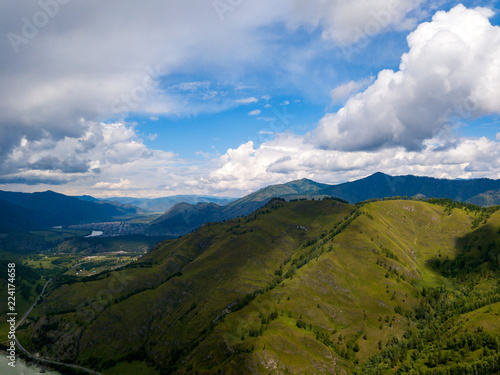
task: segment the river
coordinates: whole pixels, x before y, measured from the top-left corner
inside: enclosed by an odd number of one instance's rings
[[[5,353],[0,353],[0,374],[5,375],[30,375],[41,374],[41,368],[34,365],[26,366],[26,362],[18,357],[16,361],[16,366],[15,368],[8,365],[9,361]],[[50,371],[46,370],[45,375],[60,375],[60,372]]]
[[[104,233],[101,231],[95,231],[93,230],[91,234],[85,237],[85,238],[96,237],[101,235]]]

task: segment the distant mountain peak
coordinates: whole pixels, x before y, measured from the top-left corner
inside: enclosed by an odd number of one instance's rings
[[[370,176],[369,177],[379,176],[388,177],[393,177],[389,175],[379,171],[374,173]]]

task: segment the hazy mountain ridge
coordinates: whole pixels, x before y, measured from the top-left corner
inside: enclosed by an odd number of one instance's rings
[[[11,225],[11,230],[31,230],[49,227],[59,225],[66,225],[110,220],[116,217],[135,215],[142,213],[136,207],[89,201],[85,201],[77,198],[68,196],[50,191],[37,193],[23,193],[0,191],[0,201],[4,201],[9,203],[8,205],[4,204],[6,211],[2,210],[1,215],[3,221],[9,220],[10,215],[17,215],[16,221],[19,222],[20,226]],[[25,224],[21,225],[23,221]]]
[[[214,203],[222,206],[235,200],[237,198],[191,195],[177,195],[173,196],[158,198],[131,198],[119,197],[106,199],[106,201],[115,201],[124,204],[129,204],[153,212],[165,212],[175,205],[179,203],[197,204],[198,203]]]

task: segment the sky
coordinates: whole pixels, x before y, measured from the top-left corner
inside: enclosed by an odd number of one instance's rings
[[[352,0],[105,0],[50,0],[28,1],[0,0],[0,190],[30,192],[51,190],[70,195],[153,197],[187,194],[239,197],[266,186],[304,178],[332,184],[355,180],[379,171],[393,175],[409,174],[442,178],[500,178],[500,15],[498,1]]]

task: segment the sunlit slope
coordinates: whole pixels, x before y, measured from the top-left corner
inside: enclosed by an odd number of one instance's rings
[[[217,371],[216,362],[239,373],[237,369],[246,368],[250,374],[255,369],[262,373],[290,371],[290,373],[328,373],[334,369],[349,368],[355,359],[362,360],[377,351],[379,340],[386,341],[390,335],[402,335],[407,327],[407,320],[395,311],[412,311],[418,306],[418,287],[428,284],[446,284],[447,280],[426,266],[428,260],[438,255],[455,257],[457,239],[470,232],[472,217],[460,210],[454,210],[451,215],[446,214],[443,207],[412,201],[388,201],[368,204],[359,210],[367,214],[358,217],[345,229],[331,240],[327,237],[297,252],[293,259],[300,259],[301,253],[315,253],[314,257],[295,273],[294,278],[284,280],[281,285],[258,297],[242,310],[227,316],[225,320],[198,349],[191,364],[195,368]],[[275,310],[279,315],[269,323],[265,320]],[[299,320],[305,323],[305,329],[296,326]],[[293,264],[293,260],[284,267],[285,271]],[[332,341],[333,345],[323,345],[326,340]],[[207,355],[215,360],[206,362]],[[253,337],[256,330],[259,337]],[[357,342],[356,351],[352,350]]]

